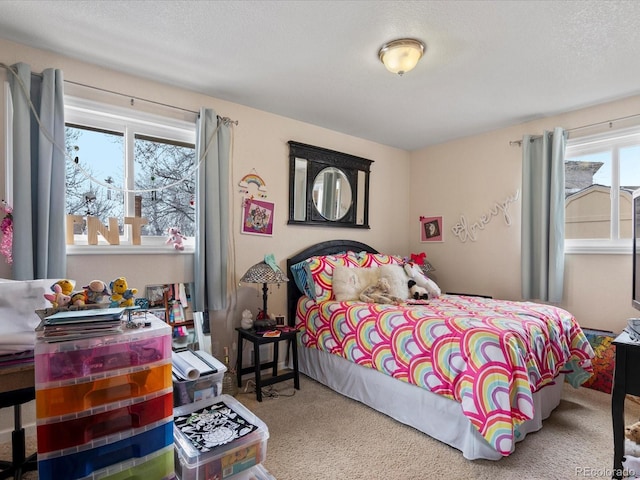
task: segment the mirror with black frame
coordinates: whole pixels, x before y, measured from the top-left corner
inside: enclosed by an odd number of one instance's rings
[[[290,174],[289,193],[289,225],[315,225],[336,227],[369,228],[369,181],[371,160],[315,146],[289,141]]]

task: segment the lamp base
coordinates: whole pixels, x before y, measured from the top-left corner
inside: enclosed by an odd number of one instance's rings
[[[260,330],[268,328],[271,328],[276,326],[276,321],[272,319],[259,319],[254,321],[254,327],[256,330]]]

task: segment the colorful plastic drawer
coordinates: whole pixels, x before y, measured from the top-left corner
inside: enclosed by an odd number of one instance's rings
[[[56,343],[37,342],[35,349],[35,368],[36,384],[83,377],[97,373],[144,365],[171,358],[171,329],[168,325],[154,317],[150,322],[152,326],[138,329],[125,329],[121,334]]]
[[[158,451],[139,459],[133,459],[110,466],[102,470],[95,472],[90,476],[85,478],[93,480],[168,480],[174,478],[174,448],[172,444]]]
[[[207,401],[197,402],[174,409],[175,470],[178,480],[226,480],[264,461],[266,457],[267,442],[269,435],[267,426],[239,402],[229,395],[222,395]]]
[[[145,457],[170,445],[173,441],[172,423],[170,419],[164,423],[137,435],[126,438],[119,441],[97,446],[66,455],[46,454],[38,455],[38,472],[40,480],[71,480],[85,478],[99,471],[130,459]]]
[[[38,453],[44,453],[66,449],[88,443],[99,438],[106,438],[106,442],[115,434],[140,428],[169,417],[173,416],[173,394],[170,392],[163,395],[143,397],[143,401],[138,401],[134,399],[126,401],[129,405],[120,406],[106,411],[100,407],[82,413],[64,417],[59,421],[48,421],[37,426],[37,437]]]
[[[80,383],[73,383],[57,387],[40,389],[36,385],[36,418],[41,419],[84,411],[98,406],[105,405],[125,399],[144,396],[172,386],[171,365],[170,361],[147,367],[124,374],[111,376],[104,378],[93,379]]]

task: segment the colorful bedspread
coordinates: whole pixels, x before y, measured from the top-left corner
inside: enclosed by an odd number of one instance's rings
[[[460,402],[464,413],[490,445],[506,457],[514,450],[516,425],[534,416],[533,392],[554,381],[557,374],[565,372],[572,385],[577,386],[591,377],[593,350],[573,316],[564,310],[552,306],[527,302],[514,302],[474,297],[444,295],[424,305],[402,306],[331,301],[319,302],[303,297],[298,305],[297,320],[303,345],[336,354],[363,366],[376,369],[398,379],[411,383]]]

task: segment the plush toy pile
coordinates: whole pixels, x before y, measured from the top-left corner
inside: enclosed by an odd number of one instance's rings
[[[137,292],[137,289],[129,288],[125,277],[120,277],[110,283],[111,292],[104,281],[96,279],[92,281],[87,285],[78,290],[74,290],[75,285],[75,281],[67,279],[62,279],[51,285],[51,293],[45,293],[43,297],[51,303],[52,308],[58,309],[68,307],[83,307],[89,305],[110,304],[110,306],[121,306],[125,307],[134,305],[134,296]]]

